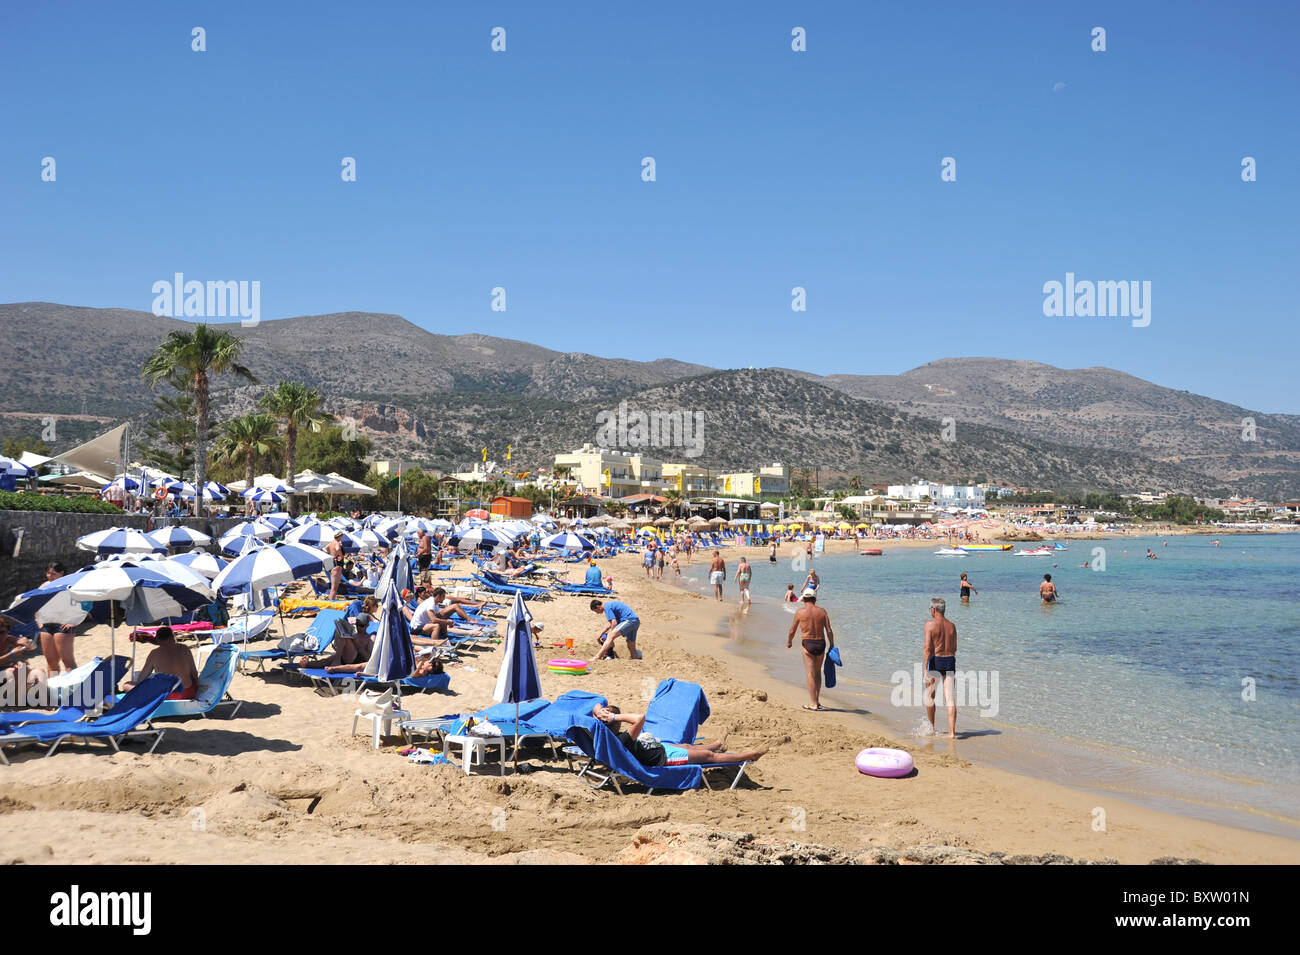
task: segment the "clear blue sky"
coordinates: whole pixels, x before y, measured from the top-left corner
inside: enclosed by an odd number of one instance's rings
[[[606,356],[683,358],[721,367],[786,365],[823,373],[897,373],[937,357],[987,355],[1078,367],[1102,365],[1267,412],[1300,412],[1294,373],[1266,371],[1266,360],[1296,345],[1300,130],[1300,5],[1292,3],[652,3],[94,3],[5,4],[0,17],[0,299],[150,309],[153,283],[182,270],[189,279],[260,280],[263,319],[351,310],[397,313],[436,333],[481,332]],[[1152,320],[1044,318],[1042,284],[1070,271],[1082,279],[1151,281]],[[357,158],[358,182],[340,181],[341,157]],[[791,27],[807,28],[808,52],[791,52]],[[1241,182],[1241,157],[1257,158],[1258,182]],[[808,312],[791,312],[790,289],[807,288]],[[957,182],[940,182],[940,159],[957,158]],[[191,27],[207,29],[207,53],[191,52]],[[57,159],[57,183],[40,181],[42,157]],[[507,53],[490,52],[494,26],[507,28]],[[656,157],[658,181],[641,181],[641,157]],[[507,312],[489,310],[492,287],[507,289]],[[1092,27],[1107,29],[1107,52],[1090,50]]]

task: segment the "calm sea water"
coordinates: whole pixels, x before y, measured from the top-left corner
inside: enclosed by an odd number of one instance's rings
[[[822,578],[821,605],[828,609],[846,665],[833,702],[885,718],[898,732],[916,734],[922,711],[890,702],[897,671],[909,674],[919,661],[930,597],[942,596],[958,629],[958,669],[980,672],[989,692],[997,675],[996,715],[981,716],[974,706],[959,710],[957,754],[1073,785],[1121,794],[1162,808],[1300,838],[1300,682],[1295,656],[1300,639],[1300,534],[1223,536],[1219,548],[1204,536],[1069,542],[1069,549],[1041,559],[1000,552],[941,558],[930,548],[888,549],[883,557],[820,555],[812,560]],[[764,662],[781,678],[802,684],[802,664],[784,642],[790,619],[778,604],[787,583],[802,583],[785,544],[779,565],[754,560],[754,609],[730,627],[737,649]],[[1037,597],[1037,585],[1048,571],[1060,588],[1061,602],[1044,608]],[[958,578],[964,570],[979,592],[968,606],[958,601]],[[1081,568],[1099,546],[1105,550],[1105,571]],[[698,560],[689,570],[690,586],[707,590]],[[953,745],[916,736],[917,743],[943,748]],[[734,601],[737,589],[729,579],[726,596]],[[1160,559],[1144,558],[1149,546]]]

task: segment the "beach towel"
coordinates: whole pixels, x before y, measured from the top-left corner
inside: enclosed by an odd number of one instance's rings
[[[710,710],[704,692],[698,684],[667,678],[660,683],[653,699],[647,708],[644,731],[663,741],[673,743],[691,743],[695,741],[699,726],[709,718]]]
[[[583,752],[617,773],[651,788],[684,790],[698,788],[703,780],[701,765],[656,766],[652,767],[641,764],[606,725],[592,717],[577,717],[565,735]]]
[[[581,690],[570,690],[558,697],[555,701],[536,710],[525,717],[521,707],[520,728],[528,733],[545,734],[559,738],[563,738],[576,719],[590,717],[595,704],[608,705],[607,697]],[[537,701],[530,701],[525,707]],[[513,720],[513,712],[509,718]]]
[[[835,667],[843,665],[840,655],[838,647],[832,647],[824,659],[824,677],[823,681],[826,688],[834,688],[836,684],[836,680]]]

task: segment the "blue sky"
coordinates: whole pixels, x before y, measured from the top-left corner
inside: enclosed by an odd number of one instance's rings
[[[0,17],[0,300],[150,309],[152,284],[182,270],[188,279],[260,280],[263,319],[354,310],[397,313],[436,333],[479,332],[612,357],[673,357],[723,367],[783,365],[824,373],[894,374],[939,357],[989,355],[1077,367],[1101,365],[1266,412],[1300,412],[1293,374],[1267,372],[1267,361],[1296,342],[1300,61],[1294,50],[1300,7],[1292,3],[566,4],[7,3]],[[1151,325],[1135,329],[1126,318],[1045,318],[1042,285],[1070,272],[1080,279],[1151,281]],[[1256,157],[1259,181],[1241,182],[1242,157]],[[807,288],[808,312],[791,312],[792,287]],[[940,160],[956,158],[957,182],[940,182]],[[807,53],[790,50],[792,27],[807,29]],[[357,158],[357,182],[340,180],[342,157]],[[656,158],[657,182],[641,181],[641,157]],[[191,51],[192,27],[206,28],[207,52]],[[40,181],[44,156],[56,158],[57,182]],[[1106,28],[1106,53],[1090,50],[1093,27]],[[493,287],[506,288],[507,311],[489,309]],[[506,53],[490,51],[495,26],[506,28]]]

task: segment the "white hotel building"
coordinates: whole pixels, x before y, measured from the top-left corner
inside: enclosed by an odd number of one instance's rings
[[[931,504],[937,507],[967,507],[984,508],[984,489],[971,485],[945,485],[922,481],[906,485],[890,485],[887,493],[889,498],[917,503],[928,497]]]

